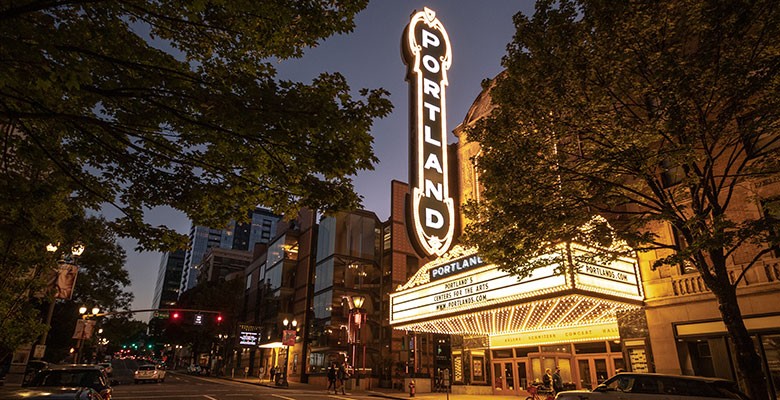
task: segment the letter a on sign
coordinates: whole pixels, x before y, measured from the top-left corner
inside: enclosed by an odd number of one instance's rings
[[[447,153],[446,102],[447,72],[451,64],[451,47],[447,32],[432,10],[426,8],[422,11],[413,14],[402,41],[404,60],[407,66],[407,80],[410,84],[412,102],[410,112],[410,179],[411,191],[409,232],[417,248],[426,256],[434,255],[439,256],[448,251],[452,243],[454,230],[454,199],[450,198]]]

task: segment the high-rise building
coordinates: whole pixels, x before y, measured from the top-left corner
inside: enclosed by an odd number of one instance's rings
[[[280,217],[263,208],[257,208],[252,212],[251,223],[237,223],[233,220],[225,229],[213,228],[196,225],[192,225],[189,235],[189,246],[184,259],[184,266],[179,287],[180,293],[194,287],[197,283],[197,271],[196,266],[201,263],[208,250],[215,247],[225,249],[250,251],[258,243],[268,243],[276,232],[276,226]]]
[[[152,308],[166,308],[175,305],[179,292],[182,273],[184,265],[185,250],[178,250],[173,252],[167,252],[163,254],[159,268]]]

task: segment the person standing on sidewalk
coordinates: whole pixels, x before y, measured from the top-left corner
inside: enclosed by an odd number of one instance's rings
[[[557,393],[563,391],[563,383],[562,378],[560,374],[560,369],[557,365],[555,371],[552,377],[552,383],[554,392]]]
[[[327,389],[327,393],[330,393],[331,386],[333,388],[334,394],[337,394],[337,386],[336,382],[337,378],[337,370],[335,362],[332,362],[327,371],[327,376],[329,383],[329,385]]]
[[[349,380],[349,376],[346,369],[344,364],[343,363],[338,367],[337,378],[343,395],[345,395],[345,383],[348,378]]]

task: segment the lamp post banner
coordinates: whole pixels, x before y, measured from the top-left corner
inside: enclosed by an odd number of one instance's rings
[[[283,337],[282,344],[286,346],[293,346],[295,345],[295,341],[297,334],[296,330],[284,330],[283,333]]]
[[[71,299],[75,285],[78,272],[78,268],[76,265],[67,263],[61,263],[58,267],[56,277],[54,284],[55,288],[55,298],[62,299]]]

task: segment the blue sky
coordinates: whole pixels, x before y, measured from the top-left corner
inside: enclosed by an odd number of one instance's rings
[[[501,70],[500,62],[514,33],[512,18],[518,11],[530,16],[535,3],[529,0],[430,0],[426,2],[407,0],[374,0],[357,16],[355,32],[329,38],[315,48],[308,50],[302,59],[279,62],[277,66],[280,78],[309,82],[321,72],[340,72],[346,77],[352,89],[381,87],[390,91],[394,109],[391,115],[375,122],[371,132],[374,137],[374,152],[380,160],[373,171],[361,172],[354,180],[357,192],[363,196],[364,208],[374,212],[383,220],[389,216],[391,179],[408,181],[408,86],[405,80],[406,68],[402,61],[400,46],[402,32],[414,10],[422,10],[423,6],[434,10],[450,36],[453,62],[449,72],[449,86],[447,90],[448,115],[447,128],[451,132],[463,119],[468,109],[480,91],[480,84],[483,79],[495,77]],[[128,254],[127,267],[133,284],[129,289],[136,295],[132,309],[151,308],[161,254],[153,252],[136,253],[133,249],[136,243],[131,240],[121,240]],[[188,232],[190,223],[183,214],[171,209],[162,208],[151,211],[146,219],[156,225],[166,225],[182,233]],[[138,315],[138,319],[145,320],[148,316]]]

